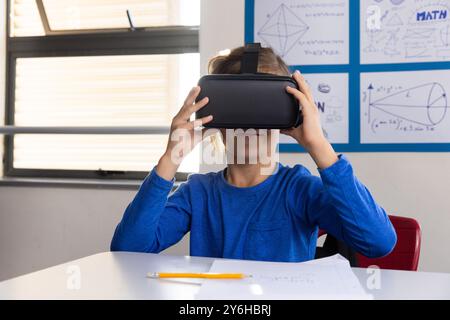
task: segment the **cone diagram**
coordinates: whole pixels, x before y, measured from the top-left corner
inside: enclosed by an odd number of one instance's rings
[[[369,102],[369,108],[374,108],[382,111],[388,114],[419,124],[427,126],[434,126],[438,124],[445,118],[448,106],[447,101],[447,97],[445,89],[442,85],[436,82],[432,82],[403,90]],[[368,89],[372,91],[374,87],[371,84]]]

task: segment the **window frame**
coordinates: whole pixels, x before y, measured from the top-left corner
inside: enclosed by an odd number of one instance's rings
[[[6,61],[5,126],[14,127],[15,103],[15,71],[17,58],[42,57],[100,56],[116,55],[169,54],[199,53],[199,26],[170,26],[115,30],[107,29],[97,32],[83,30],[78,33],[62,31],[42,36],[12,37],[10,33],[10,18],[11,0],[7,0],[6,11]],[[80,179],[144,179],[149,171],[129,171],[53,169],[36,169],[14,168],[13,163],[14,153],[14,133],[4,135],[4,147],[3,172],[4,176],[17,177],[75,178]],[[181,181],[186,180],[189,173],[178,172],[175,179]]]

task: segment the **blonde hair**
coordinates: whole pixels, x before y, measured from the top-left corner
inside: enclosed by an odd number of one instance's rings
[[[234,49],[227,55],[218,55],[209,60],[208,65],[208,74],[239,74],[241,69],[241,62],[245,48],[242,46]],[[291,75],[287,65],[280,56],[275,53],[272,48],[261,48],[259,55],[258,68],[258,72],[265,73],[270,73],[278,75]]]

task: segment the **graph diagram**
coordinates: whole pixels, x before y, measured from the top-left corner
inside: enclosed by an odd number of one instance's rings
[[[371,99],[374,88],[372,84],[368,87],[369,97],[368,121],[371,122],[371,115],[374,109],[379,110],[394,117],[425,126],[435,126],[442,122],[446,115],[448,106],[447,95],[445,89],[440,83],[434,82],[430,82],[399,91],[380,98],[375,100]]]
[[[258,36],[270,45],[279,55],[283,57],[291,51],[302,37],[308,32],[309,26],[290,9],[285,4],[281,4],[273,13],[268,15],[268,18],[264,25],[258,31]]]

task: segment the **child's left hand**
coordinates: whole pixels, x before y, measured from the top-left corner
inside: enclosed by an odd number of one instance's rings
[[[319,112],[309,87],[305,80],[298,70],[293,75],[294,80],[298,83],[299,90],[291,87],[286,88],[287,92],[293,95],[300,104],[303,117],[303,124],[298,127],[285,130],[281,130],[281,133],[292,137],[302,146],[308,151],[320,169],[328,167],[338,160],[337,156],[332,147],[325,137],[321,125]]]

